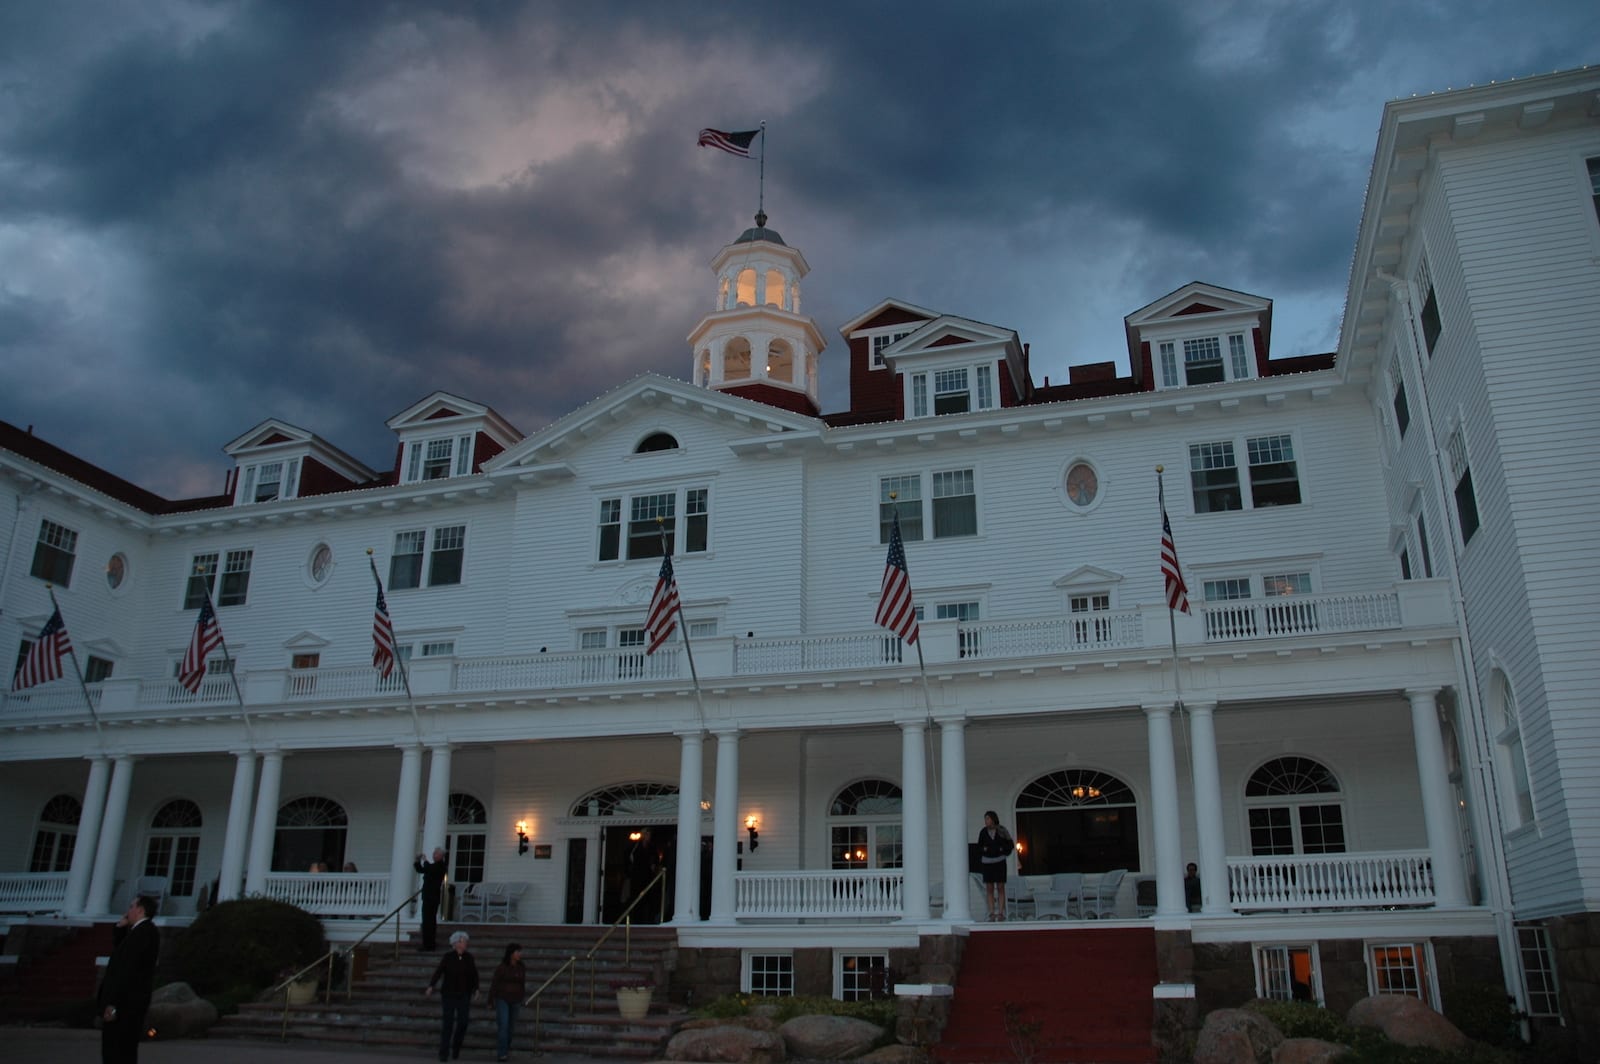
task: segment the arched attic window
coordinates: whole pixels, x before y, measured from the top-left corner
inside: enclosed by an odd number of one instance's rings
[[[645,437],[635,448],[635,454],[678,449],[680,445],[673,435],[663,432],[656,432]]]
[[[794,358],[792,348],[789,343],[783,340],[773,340],[769,345],[766,364],[766,375],[768,379],[788,383],[794,383]]]
[[[782,273],[775,269],[770,269],[766,272],[765,285],[765,305],[786,308],[785,289],[785,281]]]
[[[69,872],[82,812],[81,802],[71,795],[58,794],[45,804],[39,818],[29,872]]]
[[[754,268],[745,268],[738,273],[736,281],[736,305],[752,307],[756,305],[756,290],[757,274]]]

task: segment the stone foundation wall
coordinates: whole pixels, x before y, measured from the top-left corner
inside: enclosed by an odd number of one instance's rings
[[[1562,1012],[1568,1026],[1565,1033],[1573,1044],[1579,1058],[1588,1061],[1600,1059],[1600,913],[1584,912],[1547,920],[1559,988]]]

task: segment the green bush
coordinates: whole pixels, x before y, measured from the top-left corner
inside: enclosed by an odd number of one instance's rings
[[[316,960],[327,951],[322,925],[316,917],[295,906],[265,898],[251,898],[220,903],[198,917],[175,946],[173,967],[177,978],[190,984],[200,996],[222,993],[237,1001],[277,983],[283,976]]]
[[[1336,1014],[1314,1003],[1258,999],[1249,1003],[1246,1007],[1268,1019],[1287,1038],[1313,1038],[1350,1045],[1354,1034]]]
[[[808,1015],[838,1015],[861,1019],[893,1031],[897,1009],[893,999],[868,1000],[847,1002],[828,997],[782,996],[761,996],[745,994],[733,994],[716,998],[695,1010],[695,1015],[702,1018],[729,1019],[747,1015],[760,1006],[768,1007],[774,1022],[781,1024],[794,1017]]]

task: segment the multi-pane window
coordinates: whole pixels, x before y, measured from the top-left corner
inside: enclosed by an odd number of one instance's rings
[[[76,843],[76,837],[82,813],[81,801],[71,795],[59,794],[46,803],[40,816],[29,867],[29,872],[69,872]]]
[[[1299,477],[1291,436],[1286,433],[1248,438],[1244,440],[1250,486],[1248,501],[1251,508],[1298,504],[1301,500]],[[1192,496],[1196,514],[1244,509],[1247,497],[1242,489],[1234,440],[1218,440],[1189,445]]]
[[[407,459],[403,483],[410,483],[465,475],[471,471],[473,438],[470,434],[412,442],[407,445]]]
[[[644,674],[645,662],[646,631],[642,628],[619,629],[617,636],[619,649],[624,651],[618,658],[618,676],[623,679],[638,678]]]
[[[1431,358],[1442,329],[1442,324],[1437,296],[1427,261],[1423,259],[1420,263],[1417,272],[1416,285],[1422,301],[1420,316],[1423,340],[1426,352]]]
[[[70,586],[78,536],[76,532],[47,519],[42,519],[30,572],[32,576],[63,587]]]
[[[945,414],[966,412],[970,407],[968,372],[967,368],[936,370],[934,376],[934,414]]]
[[[1415,515],[1415,523],[1418,547],[1424,578],[1432,578],[1434,574],[1431,558],[1431,549],[1428,537],[1425,518],[1419,510]]]
[[[437,527],[431,530],[431,550],[428,530],[407,530],[396,533],[395,544],[390,567],[389,590],[400,590],[422,587],[425,570],[427,575],[426,586],[443,586],[461,583],[464,565],[465,525]]]
[[[623,553],[623,508],[627,503],[626,558],[630,560],[660,558],[664,550],[669,554],[706,552],[709,548],[709,489],[701,487],[641,494],[624,499],[600,499],[598,560],[617,561]]]
[[[1506,675],[1497,669],[1492,676],[1491,697],[1498,712],[1496,741],[1501,751],[1499,762],[1501,774],[1509,776],[1511,800],[1506,803],[1509,826],[1514,827],[1533,822],[1535,810],[1532,790],[1520,725],[1520,717],[1514,692]]]
[[[297,497],[301,462],[299,458],[247,465],[242,469],[239,489],[236,498],[239,503],[262,503]]]
[[[1447,449],[1452,475],[1455,479],[1454,498],[1463,545],[1469,542],[1480,523],[1471,470],[1462,433],[1458,428],[1449,438]]]
[[[1341,853],[1345,851],[1340,784],[1326,767],[1311,758],[1288,756],[1269,761],[1254,772],[1247,781],[1245,792],[1252,856]]]
[[[1270,1000],[1317,1002],[1321,1000],[1317,967],[1317,954],[1314,946],[1284,945],[1263,945],[1256,948],[1257,997]]]
[[[980,603],[975,601],[940,603],[935,606],[935,617],[939,620],[954,620],[965,623],[977,622],[980,618]],[[958,630],[958,652],[960,657],[974,656],[979,652],[981,633],[963,628]]]
[[[933,539],[977,535],[977,502],[974,469],[934,471],[931,476],[932,498],[924,500],[921,489],[921,474],[899,475],[881,478],[878,507],[880,543],[887,543],[895,513],[899,515],[902,539],[907,542],[924,540],[924,529],[931,526]]]
[[[1071,637],[1075,645],[1090,645],[1105,642],[1111,638],[1111,623],[1109,617],[1103,615],[1110,611],[1110,592],[1097,591],[1069,595],[1069,605]]]
[[[744,957],[744,992],[758,996],[793,996],[795,991],[794,984],[794,961],[791,953],[746,953]]]
[[[1222,382],[1225,376],[1219,337],[1205,337],[1183,341],[1184,370],[1186,381],[1189,385]]]
[[[903,796],[899,786],[883,779],[865,779],[842,788],[829,806],[830,866],[834,869],[880,869],[901,867],[903,862],[902,835]]]
[[[883,368],[886,364],[883,353],[886,348],[909,334],[911,330],[902,330],[893,332],[876,334],[871,337],[871,369]]]
[[[186,583],[183,607],[186,610],[199,608],[213,589],[220,555],[214,552],[194,555],[189,574]]]
[[[229,550],[225,556],[220,586],[215,604],[220,607],[246,604],[253,556],[252,550]]]
[[[1228,338],[1229,342],[1231,366],[1233,379],[1247,379],[1250,375],[1250,365],[1244,336],[1240,334],[1231,334]]]
[[[914,417],[925,417],[928,413],[928,388],[927,375],[922,373],[912,375],[911,379],[912,397],[912,413]]]
[[[1222,336],[1195,337],[1177,341],[1161,341],[1156,345],[1163,389],[1236,380],[1248,379],[1253,375],[1247,338],[1242,332],[1226,335],[1227,354],[1225,360]]]
[[[930,414],[929,390],[931,377],[932,400],[931,413],[937,415],[961,413],[970,411],[991,409],[995,407],[994,372],[991,364],[981,364],[970,367],[958,367],[919,372],[909,375],[911,417],[924,417]]]
[[[1297,468],[1290,436],[1285,434],[1251,438],[1247,440],[1252,505],[1257,508],[1269,506],[1297,504],[1301,501]]]
[[[1559,990],[1548,931],[1544,925],[1533,923],[1518,923],[1516,929],[1521,960],[1527,1012],[1532,1017],[1560,1019]]]
[[[179,898],[194,894],[202,821],[201,811],[193,801],[178,799],[167,803],[158,810],[152,821],[145,860],[143,875],[168,877],[168,893]]]
[[[835,998],[845,1001],[869,1000],[887,994],[888,958],[886,953],[835,953]]]
[[[1427,943],[1403,942],[1399,943],[1370,943],[1367,948],[1369,988],[1372,995],[1389,994],[1416,997],[1432,1007],[1437,1006],[1431,978]]]
[[[91,654],[87,656],[84,665],[84,682],[89,683],[101,682],[111,678],[114,666],[112,661]]]
[[[1205,601],[1214,602],[1251,599],[1251,579],[1246,576],[1214,579],[1203,581],[1203,592]]]
[[[1195,512],[1204,513],[1242,509],[1242,499],[1239,484],[1239,474],[1231,441],[1216,441],[1190,445],[1190,466]]]
[[[451,881],[459,884],[480,883],[484,878],[487,838],[487,809],[480,800],[468,794],[454,792],[449,795],[447,819],[447,847],[450,863],[449,873]]]

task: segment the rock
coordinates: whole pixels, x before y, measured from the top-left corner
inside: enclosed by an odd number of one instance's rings
[[[867,1052],[884,1037],[885,1031],[880,1027],[869,1022],[851,1017],[828,1015],[808,1015],[796,1017],[784,1023],[778,1030],[784,1037],[790,1056],[811,1060],[839,1060],[855,1058]]]
[[[666,1060],[706,1062],[713,1064],[773,1064],[786,1060],[785,1041],[777,1032],[751,1030],[744,1027],[723,1025],[715,1027],[679,1031],[668,1043],[665,1054]]]
[[[1272,1064],[1327,1064],[1351,1052],[1350,1047],[1314,1038],[1294,1038],[1283,1041],[1273,1053]]]
[[[218,1019],[217,1009],[209,1002],[198,997],[187,983],[178,982],[165,985],[154,992],[145,1019],[146,1027],[155,1029],[157,1040],[173,1039],[204,1034]]]
[[[1416,998],[1398,994],[1385,994],[1363,998],[1350,1009],[1345,1021],[1352,1026],[1380,1029],[1391,1041],[1408,1046],[1429,1048],[1447,1052],[1465,1049],[1472,1042],[1447,1019]]]
[[[1206,1018],[1195,1047],[1194,1064],[1272,1064],[1273,1053],[1285,1039],[1275,1026],[1258,1014],[1244,1009],[1221,1009],[1210,1013]]]
[[[679,1025],[679,1030],[697,1030],[725,1026],[740,1027],[751,1030],[768,1031],[777,1031],[777,1025],[772,1019],[765,1016],[747,1015],[727,1018],[704,1018],[688,1020]]]
[[[897,1044],[882,1047],[856,1059],[863,1064],[927,1064],[929,1058],[926,1051],[914,1046]]]

